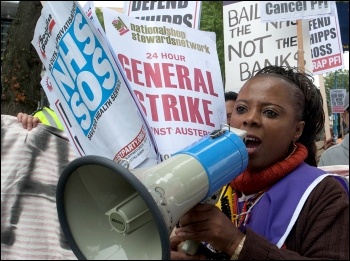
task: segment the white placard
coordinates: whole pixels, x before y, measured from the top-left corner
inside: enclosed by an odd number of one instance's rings
[[[244,83],[256,73],[260,69],[268,65],[287,66],[298,67],[298,52],[297,29],[295,21],[286,21],[265,23],[260,20],[260,5],[259,1],[242,1],[223,6],[224,37],[225,59],[225,91],[229,90],[239,92]],[[303,42],[305,66],[305,70],[312,73],[312,66],[310,48],[309,24],[305,21],[302,28],[303,34]]]
[[[322,74],[344,68],[343,53],[340,28],[339,24],[338,15],[336,6],[333,11],[334,15],[332,16],[323,16],[313,19],[312,18],[309,22],[311,51],[313,68],[313,74],[316,75]]]
[[[124,6],[123,10],[124,14],[146,21],[163,22],[171,23],[186,26],[195,29],[199,29],[201,9],[202,1],[124,1]]]
[[[288,20],[291,21],[301,19],[311,19],[319,17],[321,15],[331,15],[333,9],[335,5],[335,1],[260,1],[261,19],[264,22],[280,21],[284,21]]]
[[[131,86],[139,100],[152,130],[159,150],[163,159],[170,157],[172,153],[182,149],[218,128],[225,122],[225,107],[224,94],[220,69],[215,43],[210,33],[175,24],[145,21],[121,14],[108,8],[103,8],[105,30],[120,63],[123,67]]]
[[[332,111],[332,113],[344,113],[346,91],[346,90],[347,89],[331,89],[330,92],[330,99]]]

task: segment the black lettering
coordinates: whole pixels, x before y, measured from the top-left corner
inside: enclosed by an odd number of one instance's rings
[[[192,28],[192,24],[191,20],[193,20],[193,16],[190,14],[186,14],[183,18],[183,24],[187,25],[188,27]]]
[[[139,11],[141,8],[141,1],[131,1],[132,5],[132,9],[130,10],[135,11]]]

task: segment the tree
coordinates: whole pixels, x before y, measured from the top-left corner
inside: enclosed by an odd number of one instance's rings
[[[325,88],[328,104],[327,103],[328,107],[329,117],[332,113],[331,107],[330,100],[331,102],[330,95],[330,90],[333,89],[346,89],[348,93],[349,89],[349,71],[345,69],[343,70],[341,69],[339,70],[327,73],[325,77],[324,78],[324,82]]]
[[[225,78],[225,67],[224,62],[225,64],[224,55],[224,42],[223,19],[223,6],[222,1],[202,1],[202,5],[200,25],[200,30],[206,31],[215,32],[216,36],[216,40],[217,50],[220,66],[222,77],[223,82]]]
[[[96,15],[103,29],[105,30],[104,25],[103,13],[101,9],[102,8],[96,8],[95,13],[96,11]]]
[[[1,114],[16,115],[20,111],[28,113],[32,113],[37,107],[38,102],[40,99],[41,79],[40,75],[42,70],[42,64],[38,55],[31,43],[34,34],[34,30],[41,13],[42,6],[40,1],[19,1],[17,12],[9,31],[7,47],[2,58],[2,66],[1,81],[2,85],[1,104]]]

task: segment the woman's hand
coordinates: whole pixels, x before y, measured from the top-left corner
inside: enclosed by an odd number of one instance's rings
[[[180,228],[176,228],[175,234],[178,238],[178,240],[183,241],[190,239],[208,243],[213,246],[217,250],[223,252],[230,256],[232,256],[240,241],[244,235],[241,231],[239,231],[227,216],[217,207],[211,204],[197,204],[179,220]]]

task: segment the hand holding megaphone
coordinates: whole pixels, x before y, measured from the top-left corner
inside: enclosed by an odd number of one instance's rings
[[[195,255],[196,254],[201,243],[200,241],[191,240],[187,240],[185,241],[180,243],[177,248],[178,251],[181,252],[191,255]],[[221,188],[208,198],[206,199],[202,202],[200,203],[206,203],[214,205],[218,202],[219,198],[223,188]]]

